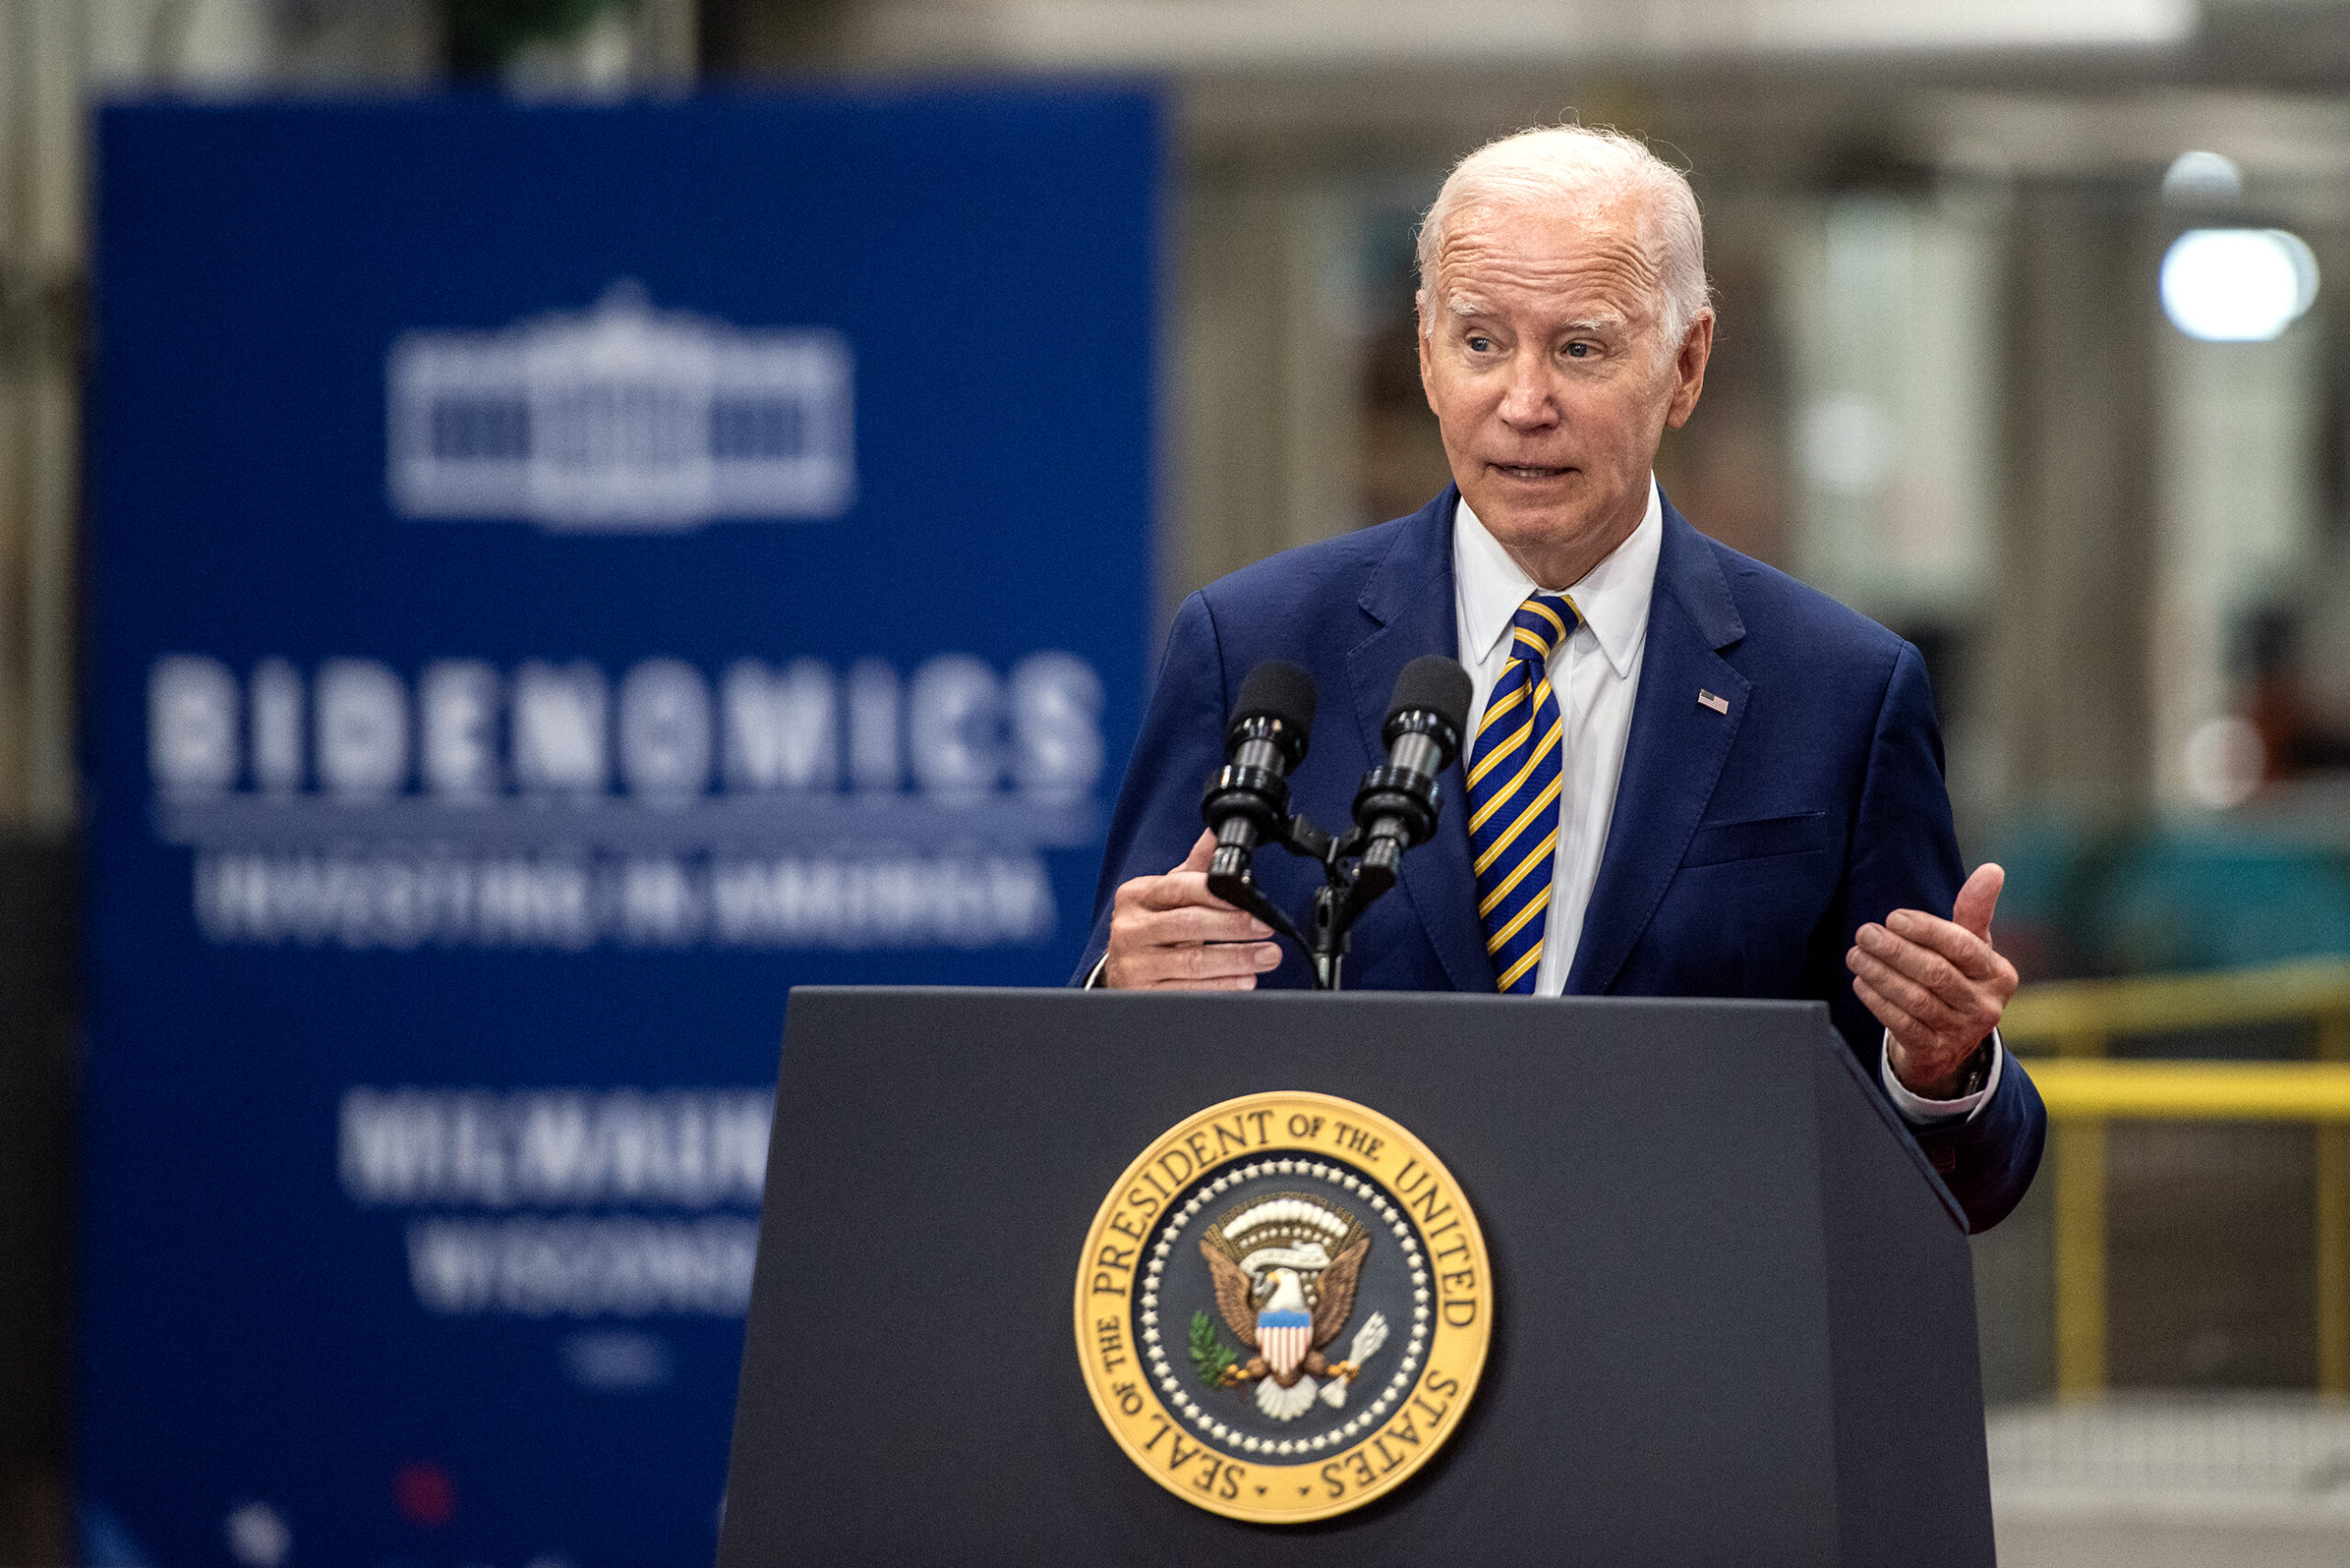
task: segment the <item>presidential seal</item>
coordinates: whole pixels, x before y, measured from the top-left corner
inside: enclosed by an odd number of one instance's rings
[[[1075,1291],[1075,1337],[1091,1400],[1125,1453],[1159,1484],[1196,1506],[1250,1522],[1296,1524],[1348,1512],[1403,1484],[1449,1438],[1477,1384],[1492,1329],[1493,1294],[1483,1240],[1464,1197],[1438,1159],[1406,1130],[1371,1109],[1325,1094],[1292,1091],[1243,1096],[1203,1110],[1169,1129],[1132,1163],[1102,1205],[1087,1238]]]

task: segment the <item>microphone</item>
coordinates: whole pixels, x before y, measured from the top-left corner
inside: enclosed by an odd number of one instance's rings
[[[1388,747],[1387,761],[1366,771],[1354,801],[1354,819],[1368,839],[1361,862],[1364,872],[1380,871],[1391,884],[1404,851],[1427,840],[1435,832],[1440,811],[1438,778],[1460,753],[1473,688],[1470,676],[1457,661],[1437,654],[1418,657],[1405,666],[1394,686],[1382,734]]]
[[[1311,676],[1299,666],[1282,661],[1269,661],[1253,667],[1243,681],[1226,733],[1227,763],[1209,783],[1201,806],[1203,822],[1216,834],[1210,880],[1248,878],[1250,856],[1260,840],[1282,838],[1288,815],[1289,793],[1286,777],[1305,756],[1317,699]]]

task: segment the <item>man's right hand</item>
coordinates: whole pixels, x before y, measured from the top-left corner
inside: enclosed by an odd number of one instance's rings
[[[1101,985],[1113,989],[1253,990],[1259,974],[1277,968],[1282,956],[1267,925],[1209,892],[1206,875],[1214,846],[1214,834],[1203,831],[1182,863],[1165,875],[1139,877],[1122,884],[1116,893]]]

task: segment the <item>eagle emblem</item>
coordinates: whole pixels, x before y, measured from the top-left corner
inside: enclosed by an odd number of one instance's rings
[[[1482,1233],[1461,1191],[1432,1149],[1376,1109],[1312,1091],[1267,1091],[1229,1099],[1179,1121],[1134,1158],[1095,1214],[1075,1282],[1073,1328],[1090,1396],[1115,1441],[1147,1476],[1189,1505],[1258,1524],[1300,1523],[1338,1516],[1399,1486],[1449,1439],[1478,1383],[1492,1329],[1491,1271]]]
[[[1286,1423],[1310,1409],[1317,1398],[1333,1408],[1344,1406],[1348,1387],[1384,1343],[1389,1330],[1383,1314],[1373,1311],[1354,1335],[1346,1361],[1331,1361],[1323,1352],[1343,1334],[1353,1316],[1360,1276],[1372,1242],[1371,1233],[1354,1215],[1316,1194],[1284,1193],[1245,1202],[1208,1226],[1197,1244],[1212,1272],[1215,1302],[1225,1328],[1253,1355],[1244,1361],[1221,1342],[1204,1311],[1193,1315],[1191,1349],[1196,1371],[1212,1387],[1231,1388],[1254,1383],[1253,1402],[1265,1416]]]

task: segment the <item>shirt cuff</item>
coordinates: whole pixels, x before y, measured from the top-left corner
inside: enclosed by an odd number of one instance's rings
[[[1987,1077],[1982,1088],[1971,1094],[1949,1101],[1930,1100],[1910,1091],[1899,1081],[1891,1066],[1889,1053],[1889,1030],[1884,1036],[1880,1055],[1880,1079],[1893,1104],[1905,1120],[1917,1127],[1946,1125],[1972,1119],[1995,1094],[2001,1081],[2005,1051],[1996,1028],[1988,1040],[1992,1056]]]
[[[1099,989],[1106,965],[1106,953],[1097,962],[1089,975],[1082,988],[1086,990]]]

